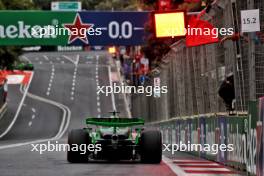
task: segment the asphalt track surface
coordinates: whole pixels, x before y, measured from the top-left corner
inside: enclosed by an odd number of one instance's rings
[[[101,117],[108,116],[108,111],[113,110],[113,99],[118,111],[121,111],[121,116],[127,116],[126,106],[122,95],[106,96],[101,94],[97,95],[97,85],[106,86],[110,84],[109,77],[109,67],[111,72],[115,72],[115,66],[110,62],[108,53],[102,52],[58,52],[42,53],[40,52],[24,54],[22,58],[33,63],[35,67],[34,75],[28,91],[28,95],[23,103],[17,119],[11,129],[4,137],[0,139],[0,176],[85,176],[89,175],[94,176],[135,176],[170,176],[177,175],[163,161],[160,165],[125,162],[117,163],[108,163],[104,162],[83,164],[71,164],[66,161],[66,152],[44,152],[42,155],[37,152],[32,152],[32,146],[28,143],[46,143],[50,139],[56,140],[60,143],[66,143],[68,130],[85,127],[84,119],[88,117]],[[2,120],[0,120],[0,134],[5,131],[8,125],[12,120],[22,98],[24,89],[17,85],[13,85],[9,87],[8,102],[8,111]]]
[[[189,175],[238,175],[238,173],[217,163],[204,160],[179,152],[172,156],[164,152],[163,160],[160,165],[129,162],[110,163],[104,162],[96,162],[84,164],[71,164],[66,161],[66,152],[61,151],[47,152],[42,153],[30,151],[34,148],[29,144],[45,143],[49,142],[63,144],[67,143],[67,133],[72,129],[85,127],[84,120],[88,117],[99,117],[109,116],[108,112],[113,110],[114,107],[121,112],[121,116],[128,116],[127,107],[122,94],[116,94],[112,96],[97,95],[97,86],[110,86],[110,79],[118,84],[116,68],[106,52],[96,52],[55,52],[45,53],[41,52],[24,54],[21,58],[33,63],[35,68],[34,75],[25,100],[22,104],[23,92],[27,91],[27,87],[22,87],[18,85],[10,85],[8,96],[8,110],[4,117],[0,120],[0,136],[4,133],[9,125],[13,120],[20,106],[21,109],[14,124],[0,140],[0,176],[45,176],[49,175],[56,176],[85,176],[89,175],[94,176],[139,176],[171,176],[178,175],[182,176]]]

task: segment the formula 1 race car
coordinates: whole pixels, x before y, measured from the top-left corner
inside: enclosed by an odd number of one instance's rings
[[[68,138],[68,143],[71,148],[77,145],[81,148],[82,145],[87,147],[85,152],[78,150],[67,150],[67,160],[72,163],[82,163],[90,161],[101,160],[115,161],[124,160],[131,160],[140,161],[144,163],[160,163],[162,158],[162,141],[161,132],[157,130],[146,130],[143,128],[138,128],[139,125],[144,125],[144,120],[139,118],[119,118],[116,114],[116,112],[112,112],[113,116],[109,118],[87,118],[86,123],[88,127],[83,129],[77,129],[70,131]],[[91,126],[95,126],[95,129],[91,128]],[[132,126],[137,126],[133,130]]]

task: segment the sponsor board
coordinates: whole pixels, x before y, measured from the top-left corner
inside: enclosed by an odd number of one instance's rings
[[[217,144],[226,144],[224,145],[233,144],[233,151],[219,151],[216,155],[209,151],[203,151],[197,152],[191,151],[190,153],[206,159],[213,160],[226,165],[241,169],[242,170],[246,169],[248,173],[259,176],[263,176],[264,161],[263,163],[264,153],[264,147],[263,143],[264,139],[262,123],[264,119],[264,98],[260,98],[259,102],[253,101],[249,103],[249,111],[248,115],[238,116],[220,116],[216,115],[196,117],[192,117],[184,119],[177,119],[166,122],[162,122],[162,124],[156,124],[156,127],[163,129],[163,138],[166,143],[180,144],[180,142],[187,144],[188,140],[190,144],[201,144],[203,147],[206,143],[210,145]]]
[[[51,10],[54,11],[80,11],[82,9],[81,6],[81,2],[62,1],[63,2],[51,2]]]
[[[28,71],[10,71],[4,70],[6,71],[0,71],[0,75],[3,75],[7,80],[7,84],[21,84],[26,85],[28,84],[30,79],[32,75],[32,72]]]
[[[98,45],[102,46],[109,45],[140,45],[144,43],[144,26],[148,19],[149,12],[89,12],[85,11],[75,12],[66,11],[62,12],[52,11],[17,11],[9,10],[0,12],[1,17],[0,26],[0,45],[39,45],[37,46],[46,45],[58,45],[62,46],[69,45]]]

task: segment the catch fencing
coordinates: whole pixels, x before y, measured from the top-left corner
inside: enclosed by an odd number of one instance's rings
[[[208,113],[225,112],[225,105],[222,100],[218,95],[218,89],[228,74],[233,74],[236,67],[236,53],[235,44],[229,40],[222,45],[220,43],[187,48],[184,39],[182,39],[171,46],[171,50],[162,60],[159,67],[157,69],[156,67],[157,73],[152,75],[147,85],[153,85],[153,79],[158,76],[161,80],[161,84],[168,87],[168,94],[162,94],[160,98],[137,96],[138,95],[133,96],[132,101],[134,115],[143,115],[147,120],[154,121],[167,120],[171,118],[188,116]],[[232,3],[225,3],[224,8],[214,7],[210,10],[210,13],[203,16],[203,20],[207,20],[213,24],[216,28],[233,28],[232,12]],[[147,106],[147,111],[143,108],[139,108]],[[240,98],[239,93],[236,98]],[[240,86],[237,83],[236,86]],[[143,102],[149,102],[146,104]]]
[[[208,21],[218,28],[234,28],[236,33],[240,31],[240,10],[256,8],[260,8],[261,31],[256,33],[246,33],[237,41],[227,40],[222,44],[218,43],[194,47],[186,47],[185,40],[180,40],[171,46],[171,49],[168,54],[164,56],[159,66],[154,73],[150,75],[150,79],[145,84],[153,86],[154,78],[159,77],[161,81],[161,85],[168,86],[168,94],[161,94],[161,98],[156,98],[137,95],[133,95],[132,100],[132,108],[133,114],[142,116],[148,121],[155,121],[168,120],[172,118],[189,116],[210,113],[226,112],[226,108],[223,99],[218,96],[218,91],[225,78],[229,75],[234,75],[235,102],[234,105],[235,109],[238,113],[247,111],[247,104],[249,100],[255,100],[260,97],[264,96],[264,63],[262,58],[264,58],[264,1],[259,0],[241,1],[235,1],[223,0],[218,4],[213,6],[209,13],[201,17]],[[222,39],[224,36],[220,36]]]
[[[208,21],[218,28],[234,28],[237,33],[241,32],[240,15],[240,11],[255,8],[260,9],[261,31],[254,33],[245,33],[236,41],[228,40],[221,44],[218,43],[188,48],[185,43],[184,39],[180,40],[171,46],[171,50],[162,60],[159,67],[155,69],[146,82],[145,86],[154,86],[154,78],[160,78],[161,82],[161,86],[168,86],[168,94],[161,94],[159,98],[151,96],[147,96],[134,94],[131,98],[131,106],[133,117],[143,117],[149,125],[161,129],[164,143],[171,143],[188,142],[202,144],[208,143],[211,144],[234,144],[234,151],[230,152],[220,152],[216,155],[204,152],[191,152],[201,157],[209,159],[240,169],[245,170],[250,174],[262,176],[264,165],[264,152],[263,145],[264,137],[263,133],[264,105],[264,93],[264,0],[250,0],[246,1],[238,0],[222,0],[213,6],[209,13],[203,16],[203,19]],[[236,111],[234,116],[228,116],[224,102],[217,94],[221,84],[230,73],[234,76],[235,101],[234,106]],[[259,99],[259,102],[253,101]]]

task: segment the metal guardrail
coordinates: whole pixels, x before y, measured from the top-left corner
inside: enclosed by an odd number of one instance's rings
[[[232,144],[234,149],[233,151],[222,151],[218,150],[218,154],[214,154],[211,150],[210,152],[192,150],[187,152],[196,156],[217,162],[232,167],[236,169],[245,171],[252,175],[262,176],[264,172],[263,164],[264,164],[263,158],[264,146],[264,130],[263,126],[264,118],[264,97],[258,101],[251,101],[249,105],[249,110],[247,115],[234,116],[230,116],[223,114],[217,114],[209,116],[200,115],[195,117],[170,119],[166,121],[148,123],[147,126],[161,130],[164,144],[175,144],[180,145],[180,143],[188,144],[198,144],[204,147],[207,143],[211,146],[225,144],[225,146]]]

